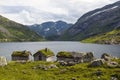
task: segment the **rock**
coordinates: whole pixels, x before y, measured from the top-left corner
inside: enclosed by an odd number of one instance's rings
[[[48,67],[51,68],[58,68],[55,64],[52,64]]]
[[[67,65],[65,66],[72,66],[76,64],[75,62],[71,61],[67,62]]]
[[[6,57],[0,56],[0,66],[6,66],[7,64],[7,62]]]
[[[102,71],[98,69],[98,70],[93,73],[93,75],[96,75],[98,79],[101,79],[102,74],[103,75]]]
[[[41,64],[37,66],[39,69],[43,69],[47,66],[44,65],[41,65]]]
[[[54,64],[48,65],[44,65],[40,64],[40,65],[35,66],[31,69],[40,69],[47,70],[53,68],[59,68]]]
[[[111,79],[109,80],[119,80],[115,77],[111,77]]]
[[[111,77],[111,79],[109,80],[119,80],[115,77]]]
[[[66,72],[68,70],[66,69],[61,69],[60,72],[62,74]]]
[[[108,54],[107,53],[103,53],[101,57],[101,59],[104,59],[106,61],[110,61],[112,57]]]
[[[26,64],[27,61],[25,60],[17,60],[16,63]]]
[[[93,60],[94,58],[93,52],[87,52],[85,56],[84,54],[84,58],[83,61],[85,62],[89,62]]]
[[[58,62],[61,64],[59,65],[66,66],[67,64],[67,62],[63,61]]]
[[[48,67],[45,65],[40,65],[42,64],[38,65],[32,68],[35,69],[39,69],[48,70]]]
[[[49,69],[46,67],[42,68],[46,71]]]
[[[120,65],[116,62],[109,62],[106,64],[110,67],[118,67]]]
[[[73,76],[71,80],[76,80],[75,76],[74,78]]]
[[[90,65],[88,66],[92,67],[95,67],[100,66],[104,64],[104,61],[102,59],[99,59],[92,61]]]
[[[37,69],[37,67],[33,67],[32,69]]]
[[[101,76],[102,75],[102,71],[100,70],[98,70],[94,73],[98,76]]]
[[[48,70],[48,67],[45,65],[44,65],[40,67],[42,68],[40,69],[47,70]]]
[[[113,75],[112,74],[110,80],[118,80],[118,75],[116,74]]]
[[[64,61],[60,61],[60,63],[59,61],[60,65],[65,66],[72,66],[76,64],[75,62],[71,61],[66,62]]]
[[[24,74],[26,74],[28,73],[24,70],[22,70],[23,75]]]

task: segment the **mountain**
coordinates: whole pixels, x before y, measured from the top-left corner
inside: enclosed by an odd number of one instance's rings
[[[23,25],[10,20],[0,15],[0,42],[9,41],[7,42],[12,41],[38,41],[43,40],[43,38],[36,34],[36,33],[32,31],[28,28],[26,28],[28,27]]]
[[[111,31],[106,33],[100,34],[96,36],[91,37],[84,40],[81,42],[87,43],[85,42],[90,43],[94,43],[107,44],[120,44],[120,25],[119,27]]]
[[[73,25],[71,24],[69,24],[63,21],[51,22],[53,21],[49,22],[45,22],[41,24],[37,24],[29,26],[28,27],[32,30],[36,32],[37,32],[37,34],[41,35],[47,39],[50,40],[55,40],[65,31]]]
[[[103,7],[89,12],[80,17],[76,23],[61,36],[61,40],[77,40],[79,41],[90,37],[93,36],[104,33],[106,33],[113,30],[117,27],[120,26],[120,1],[117,2],[112,4],[107,5]]]

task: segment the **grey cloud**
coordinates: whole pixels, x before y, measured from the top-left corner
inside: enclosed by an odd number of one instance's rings
[[[81,17],[81,16],[87,12],[99,7],[101,7],[109,3],[107,2],[103,3],[105,2],[97,3],[96,2],[93,4],[87,4],[87,2],[85,3],[86,2],[82,3],[83,2],[79,3],[76,3],[74,4],[69,1],[71,0],[51,0],[51,7],[56,8],[60,8],[66,11],[69,14],[56,14],[52,12],[41,10],[38,6],[38,9],[33,7],[34,6],[0,6],[0,13],[8,14],[12,14],[14,17],[14,14],[18,14],[20,16],[15,18],[19,18],[20,21],[21,19],[21,23],[26,24],[32,24],[39,23],[52,20],[56,21],[59,20],[63,20],[67,22],[73,22],[73,23],[77,21],[77,19]],[[119,0],[109,0],[113,2],[114,2]]]
[[[17,13],[21,12],[21,11],[26,9],[30,7],[24,6],[0,6],[0,9],[1,13]]]

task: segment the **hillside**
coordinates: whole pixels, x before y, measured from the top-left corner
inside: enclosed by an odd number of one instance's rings
[[[39,41],[44,39],[38,35],[34,32],[30,30],[30,29],[23,25],[10,20],[0,15],[0,42],[4,42],[17,41]]]
[[[117,2],[112,4],[107,5],[103,7],[89,12],[80,17],[76,23],[61,36],[61,40],[73,40],[78,41],[83,40],[90,37],[101,34],[106,33],[113,30],[114,29],[119,26],[120,26],[120,1]]]
[[[107,33],[102,34],[91,37],[82,41],[83,42],[87,43],[85,42],[90,43],[95,43],[108,44],[120,44],[120,27],[119,27],[114,30]]]
[[[48,40],[55,40],[65,31],[73,25],[68,23],[67,23],[63,21],[58,21],[54,22],[50,21],[49,22],[45,22],[41,24],[36,24],[29,26],[28,27],[32,30],[36,32],[38,34],[42,36]]]

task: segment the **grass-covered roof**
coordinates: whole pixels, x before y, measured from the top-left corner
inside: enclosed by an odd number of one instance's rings
[[[12,56],[19,56],[24,57],[28,57],[30,53],[29,51],[14,51],[12,54]]]
[[[44,49],[42,49],[37,52],[38,55],[39,53],[45,55],[47,57],[54,56],[53,50],[52,52],[50,49],[46,48]],[[35,52],[34,56],[36,54]]]
[[[58,52],[57,57],[65,57],[72,58],[73,57],[71,53],[72,52],[60,51],[62,52]]]

